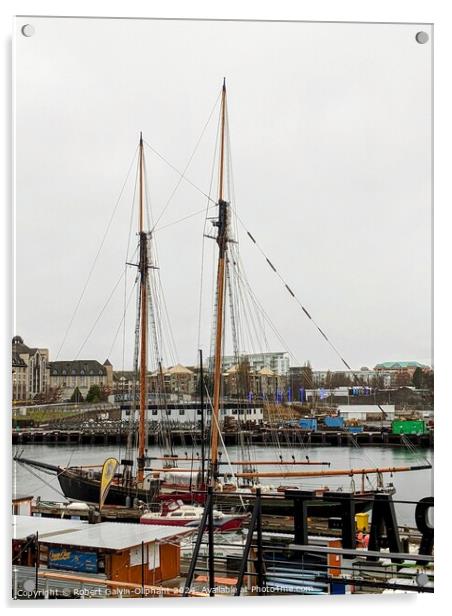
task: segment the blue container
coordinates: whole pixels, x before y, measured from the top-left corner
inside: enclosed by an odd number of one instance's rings
[[[339,416],[326,416],[324,419],[324,424],[326,427],[335,428],[343,428],[344,424],[344,420],[343,417]]]
[[[363,432],[364,429],[363,426],[349,426],[345,429],[347,429],[347,431],[354,433]]]
[[[307,430],[316,431],[317,429],[317,419],[313,418],[301,418],[299,422],[299,427],[303,430]]]

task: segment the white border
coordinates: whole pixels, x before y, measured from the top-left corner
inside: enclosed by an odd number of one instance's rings
[[[370,615],[386,610],[409,609],[412,614],[422,613],[427,609],[436,609],[446,605],[450,556],[446,552],[450,530],[447,525],[449,482],[448,438],[452,438],[446,414],[452,412],[446,396],[449,366],[448,357],[450,335],[450,250],[452,226],[449,211],[452,206],[450,190],[452,172],[450,159],[452,102],[450,81],[452,52],[451,37],[451,13],[448,2],[443,0],[297,0],[277,0],[212,2],[208,0],[173,1],[153,0],[4,0],[0,5],[0,25],[3,45],[2,80],[4,94],[2,98],[4,135],[8,136],[0,153],[4,193],[1,224],[3,248],[0,271],[4,300],[1,307],[3,324],[0,343],[0,370],[3,398],[4,441],[2,467],[6,472],[2,482],[4,499],[2,540],[6,540],[1,549],[5,565],[2,569],[2,599],[7,602],[10,594],[9,573],[9,494],[10,452],[9,445],[10,423],[9,416],[10,394],[9,387],[11,320],[10,296],[11,266],[11,92],[10,45],[13,15],[107,16],[124,17],[243,19],[402,22],[434,23],[435,33],[435,297],[436,439],[436,489],[435,498],[437,506],[436,525],[439,541],[436,548],[436,580],[434,596],[371,596],[338,598],[293,598],[260,601],[256,599],[215,601],[215,611],[286,608],[291,610],[344,611],[360,610]],[[97,602],[57,602],[14,604],[14,608],[27,611],[38,608],[95,609],[127,608],[132,605],[139,609],[180,609],[188,614],[212,609],[211,601],[182,601],[166,600],[157,604],[146,602],[143,608],[137,600],[125,603],[121,600],[102,605]]]

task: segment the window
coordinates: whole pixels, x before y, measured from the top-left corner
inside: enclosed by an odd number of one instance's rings
[[[179,415],[185,415],[185,410],[183,409],[179,409]]]
[[[158,413],[157,409],[152,409],[152,415],[157,415],[157,411]]]

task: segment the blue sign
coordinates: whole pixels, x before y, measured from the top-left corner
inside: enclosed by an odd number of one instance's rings
[[[48,568],[73,571],[80,571],[93,573],[97,573],[98,569],[97,557],[97,553],[93,552],[83,552],[75,550],[72,550],[61,547],[51,546],[53,547],[49,547],[48,560]]]

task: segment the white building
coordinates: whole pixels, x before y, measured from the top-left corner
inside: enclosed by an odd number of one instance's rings
[[[247,354],[245,353],[240,355],[240,360],[249,362],[250,371],[257,372],[265,368],[270,369],[279,376],[284,376],[289,373],[290,361],[288,352],[266,352],[268,353]],[[233,355],[223,357],[223,371],[225,372],[237,364],[237,357]],[[213,365],[213,356],[209,360],[209,365]]]
[[[181,407],[173,408],[149,408],[147,414],[148,421],[164,422],[172,424],[184,424],[197,425],[201,420],[201,409],[187,406]],[[258,423],[263,423],[263,408],[240,407],[238,408],[224,408],[220,409],[220,421],[224,421],[226,417],[229,418],[234,418],[240,421],[252,421]],[[126,408],[121,408],[121,418],[124,422],[130,418],[130,411]],[[205,409],[205,419],[207,424],[209,423],[212,413],[211,409]],[[138,420],[139,410],[135,408],[135,419]]]
[[[375,405],[377,404],[371,404],[367,405],[338,405],[337,409],[339,414],[346,420],[351,419],[363,420],[364,421],[372,419],[377,415],[383,416],[381,410],[382,408],[386,416],[381,418],[390,421],[394,420],[395,416],[395,405],[391,404]]]

